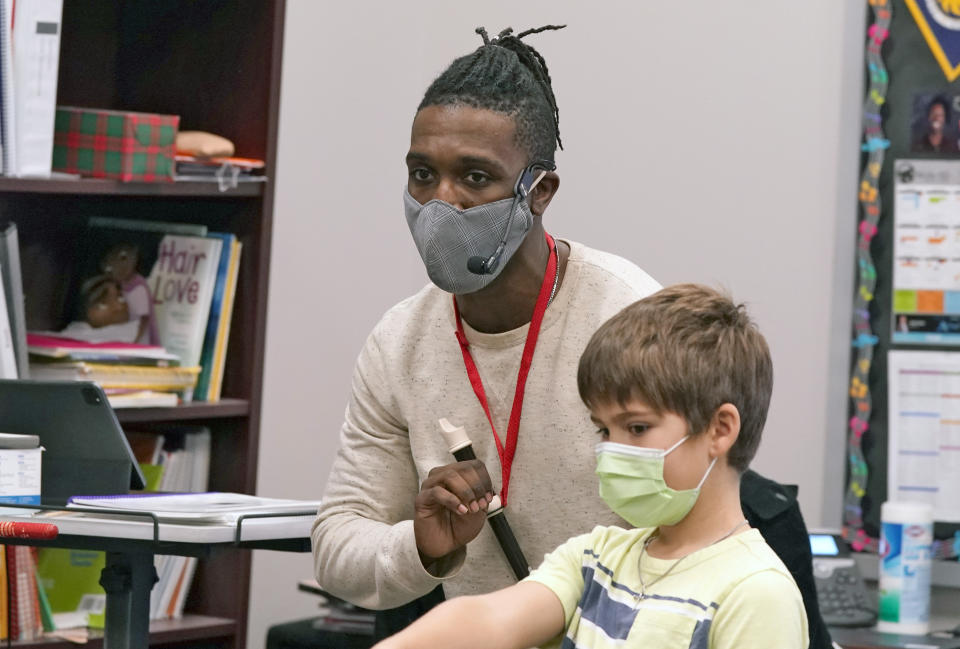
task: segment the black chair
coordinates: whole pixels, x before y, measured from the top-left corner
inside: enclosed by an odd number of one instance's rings
[[[797,500],[797,486],[783,485],[768,479],[749,469],[741,478],[741,505],[745,515],[751,526],[758,529],[767,543],[781,559],[792,575],[802,595],[809,627],[809,649],[829,649],[833,646],[829,633],[820,613],[812,567],[812,556],[808,534]]]

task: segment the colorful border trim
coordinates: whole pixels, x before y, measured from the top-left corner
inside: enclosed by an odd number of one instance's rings
[[[869,374],[878,337],[873,333],[870,318],[869,307],[874,298],[877,274],[870,252],[871,239],[876,235],[881,208],[878,184],[886,150],[890,145],[883,132],[881,110],[885,101],[889,79],[880,51],[888,36],[893,7],[885,0],[868,0],[874,15],[874,23],[869,27],[866,54],[869,82],[863,107],[863,151],[867,153],[867,163],[862,173],[859,194],[862,216],[858,230],[857,260],[859,275],[859,283],[855,298],[853,320],[855,335],[852,343],[857,352],[850,383],[850,395],[853,405],[853,415],[850,419],[847,452],[849,467],[849,478],[844,501],[844,537],[856,551],[877,551],[878,540],[868,536],[863,529],[862,500],[866,492],[868,469],[862,448],[862,438],[869,428],[869,421],[872,410],[872,400],[869,388]]]

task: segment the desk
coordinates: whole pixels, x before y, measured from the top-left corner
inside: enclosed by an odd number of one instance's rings
[[[939,649],[949,649],[960,648],[960,638],[939,638],[927,636],[909,636],[879,633],[873,628],[844,628],[830,627],[829,631],[834,642],[844,649],[887,649],[918,646],[926,646]],[[932,590],[931,602],[930,629],[936,631],[952,630],[960,621],[960,589],[943,586],[934,586]],[[865,583],[869,592],[876,593],[876,582],[868,578]]]
[[[232,547],[300,552],[310,551],[309,532],[317,511],[315,505],[300,512],[241,516],[236,522],[188,525],[161,522],[155,515],[126,514],[116,515],[86,510],[55,513],[50,516],[39,517],[27,512],[21,515],[9,515],[6,507],[2,519],[15,521],[55,523],[61,532],[56,539],[42,540],[15,538],[0,538],[0,543],[106,551],[106,561],[99,580],[106,592],[104,647],[108,649],[141,649],[149,646],[149,614],[150,592],[157,579],[154,563],[154,554],[206,557],[219,548]]]
[[[834,642],[844,649],[891,649],[904,647],[919,649],[955,649],[960,648],[960,638],[952,638],[946,639],[927,636],[908,636],[893,634],[879,633],[870,628],[863,629],[855,628],[830,628],[829,631]]]

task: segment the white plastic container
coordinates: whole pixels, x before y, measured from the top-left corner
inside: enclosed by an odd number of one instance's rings
[[[930,590],[933,532],[933,510],[930,504],[906,502],[884,502],[881,508],[881,534],[880,545],[878,630],[884,632],[911,634],[926,634],[929,630]]]

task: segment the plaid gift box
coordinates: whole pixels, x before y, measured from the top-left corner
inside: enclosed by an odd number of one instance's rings
[[[56,111],[52,170],[101,178],[114,178],[126,182],[169,182],[174,180],[175,160],[175,142],[180,116],[59,106]]]

